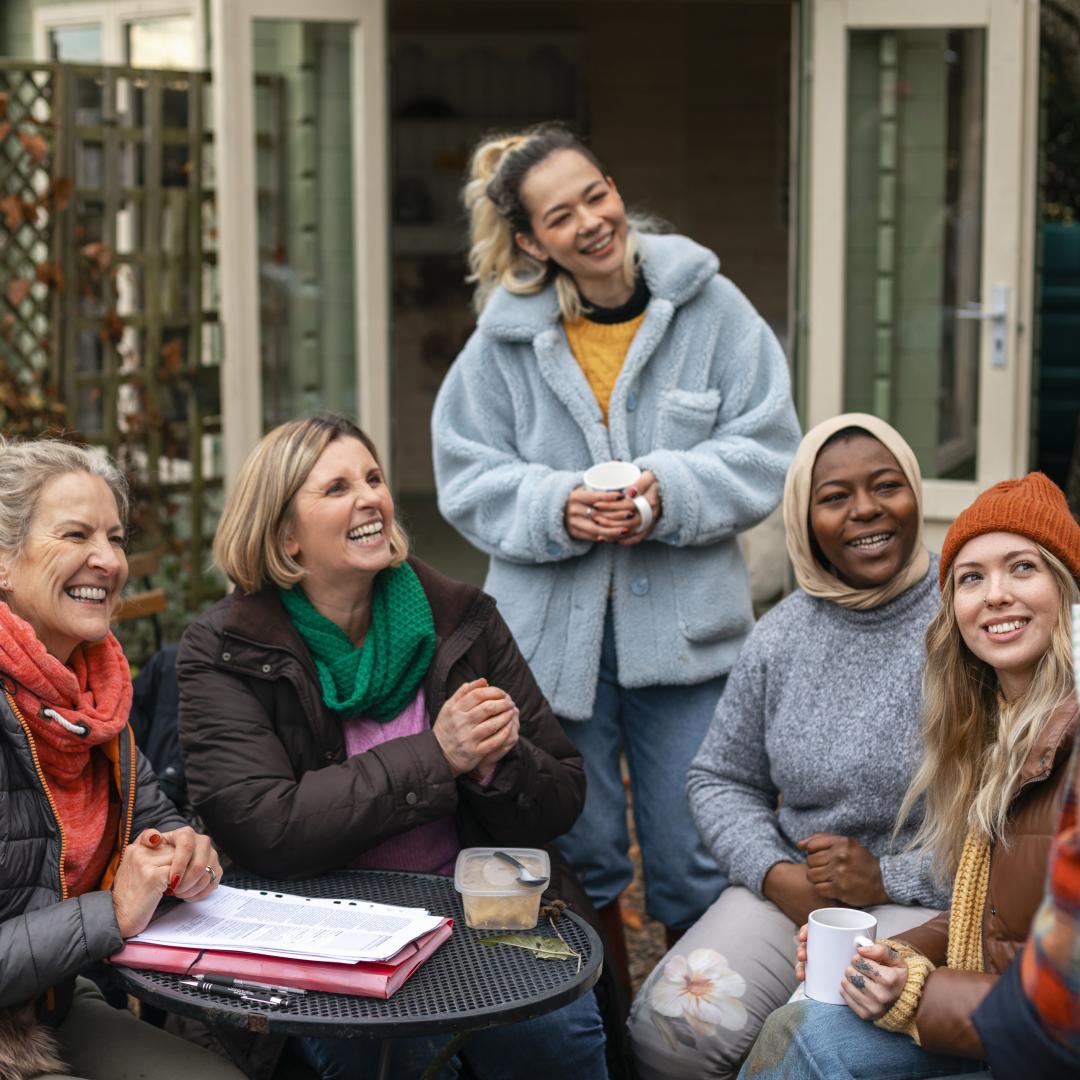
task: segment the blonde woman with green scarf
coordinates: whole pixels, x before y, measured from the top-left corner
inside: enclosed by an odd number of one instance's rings
[[[574,822],[584,801],[582,760],[560,728],[490,597],[474,587],[451,581],[409,554],[375,447],[363,432],[341,416],[320,416],[286,423],[266,435],[241,469],[215,537],[215,560],[238,588],[189,627],[179,650],[180,731],[194,807],[221,848],[243,868],[278,878],[308,876],[347,867],[450,874],[460,848],[475,845],[545,846]],[[474,1077],[503,1077],[503,1062],[514,1062],[514,1077],[548,1077],[559,1069],[587,1080],[606,1077],[605,1038],[596,997],[592,993],[544,1018],[478,1032],[458,1055]],[[374,1075],[378,1044],[364,1040],[303,1039],[296,1049],[323,1076],[344,1079]],[[446,1038],[402,1040],[395,1050],[394,1076],[417,1076]],[[572,874],[551,848],[552,891],[587,916],[590,907]],[[446,1068],[456,1076],[457,1057]]]

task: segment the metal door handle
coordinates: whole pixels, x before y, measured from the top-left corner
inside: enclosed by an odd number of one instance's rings
[[[976,303],[970,303],[963,308],[955,310],[956,319],[967,320],[989,320],[991,324],[991,365],[996,368],[1004,368],[1006,364],[1006,334],[1008,315],[1009,285],[999,284],[991,288],[991,300],[989,310]]]

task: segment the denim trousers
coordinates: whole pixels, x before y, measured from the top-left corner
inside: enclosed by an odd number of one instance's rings
[[[924,1052],[908,1035],[886,1031],[859,1017],[845,1005],[832,1005],[805,999],[789,1004],[773,1013],[765,1024],[739,1076],[739,1080],[918,1080],[935,1077],[951,1077],[986,1069],[984,1062]]]
[[[632,880],[626,798],[620,764],[620,751],[625,752],[631,783],[634,820],[643,864],[646,909],[651,917],[674,929],[687,929],[715,901],[728,882],[704,846],[691,817],[685,789],[688,768],[706,734],[726,682],[726,675],[695,685],[627,688],[620,685],[611,608],[605,618],[597,694],[591,718],[585,721],[560,720],[565,732],[583,756],[587,780],[586,804],[574,827],[556,842],[580,878],[594,906],[602,908],[614,901]]]
[[[477,1080],[548,1080],[561,1075],[579,1080],[605,1080],[608,1076],[605,1059],[605,1036],[595,995],[591,992],[567,1006],[534,1019],[473,1032],[463,1047],[440,1072],[437,1080],[456,1080],[464,1065]],[[296,1039],[296,1052],[325,1080],[368,1080],[375,1075],[380,1043],[364,1039]],[[393,1050],[391,1074],[393,1080],[417,1080],[452,1036],[444,1035],[397,1040]]]

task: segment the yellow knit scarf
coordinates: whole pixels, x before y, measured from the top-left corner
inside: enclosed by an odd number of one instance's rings
[[[982,930],[990,876],[991,849],[987,839],[970,834],[965,841],[954,881],[952,901],[950,909],[946,963],[949,968],[981,973],[984,969]],[[935,967],[931,961],[905,942],[886,939],[884,943],[894,948],[904,959],[908,967],[908,978],[902,993],[889,1011],[874,1022],[886,1030],[906,1033],[918,1044],[919,1038],[915,1021],[925,981]]]

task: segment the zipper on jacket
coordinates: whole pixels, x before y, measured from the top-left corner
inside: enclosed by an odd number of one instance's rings
[[[62,902],[68,899],[68,888],[64,872],[66,837],[54,799],[45,777],[38,755],[33,737],[29,727],[10,692],[5,691],[5,695],[14,714],[25,733],[33,762],[43,789],[45,793],[54,817],[59,832],[60,842],[59,875]]]
[[[136,768],[137,758],[136,743],[133,731],[129,723],[126,728],[129,742],[130,757],[129,774],[129,786],[125,819],[122,824],[118,854],[121,859],[127,846],[130,841],[133,824],[133,818],[136,784]],[[117,779],[119,788],[119,774],[120,766],[117,762]]]

